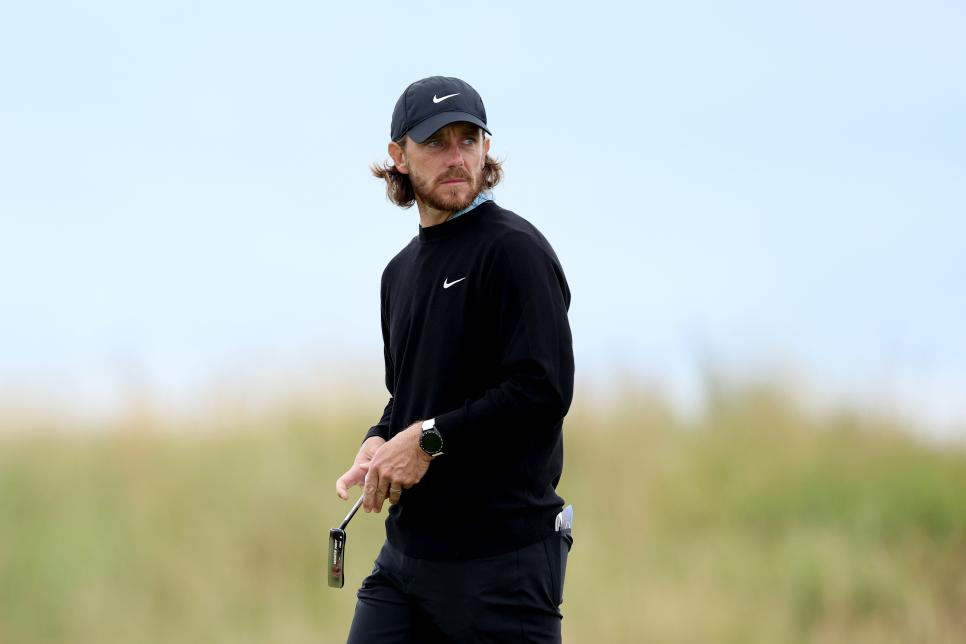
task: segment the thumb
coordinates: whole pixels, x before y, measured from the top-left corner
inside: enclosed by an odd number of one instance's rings
[[[337,496],[344,500],[348,500],[348,494],[346,484],[341,476],[336,482],[336,490]]]
[[[369,468],[368,464],[355,464],[336,481],[336,492],[338,496],[344,500],[349,500],[348,489],[353,486],[362,484]]]

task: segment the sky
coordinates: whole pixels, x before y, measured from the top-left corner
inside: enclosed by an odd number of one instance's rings
[[[373,375],[371,387],[382,392],[378,288],[384,264],[417,233],[417,212],[393,207],[366,166],[385,157],[392,107],[409,82],[431,75],[460,76],[484,98],[493,139],[491,153],[504,161],[506,179],[495,191],[496,202],[533,222],[553,244],[574,293],[570,314],[579,385],[605,387],[615,379],[634,373],[686,406],[698,400],[708,367],[735,377],[792,378],[827,400],[857,400],[915,418],[931,433],[966,431],[966,119],[966,5],[955,2],[772,2],[400,3],[92,2],[7,3],[0,13],[0,390],[5,398],[53,393],[78,408],[110,409],[138,386],[171,406],[194,398],[212,382],[238,374],[313,368],[336,376],[350,367]]]

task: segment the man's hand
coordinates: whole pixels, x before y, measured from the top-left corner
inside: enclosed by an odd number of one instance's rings
[[[386,499],[393,503],[397,503],[403,489],[408,489],[419,482],[429,467],[431,457],[419,447],[419,442],[422,420],[411,425],[384,444],[370,461],[365,481],[363,507],[366,512],[380,512]]]
[[[357,485],[361,486],[364,482],[372,460],[376,453],[386,442],[383,438],[375,435],[365,440],[355,458],[353,465],[336,482],[336,492],[341,499],[348,500],[348,488]]]

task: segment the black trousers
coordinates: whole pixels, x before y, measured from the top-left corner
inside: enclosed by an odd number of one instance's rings
[[[348,639],[348,644],[460,643],[507,642],[560,643],[562,614],[558,608],[562,600],[563,576],[569,547],[557,533],[545,539],[511,552],[491,557],[457,562],[428,561],[406,557],[386,542],[376,559],[374,569],[361,586]]]

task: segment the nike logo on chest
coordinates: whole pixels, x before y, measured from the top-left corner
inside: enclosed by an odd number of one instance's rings
[[[443,289],[447,289],[456,284],[466,279],[469,276],[465,276],[461,278],[453,281],[454,282],[450,282],[449,283],[448,278],[444,279]]]

